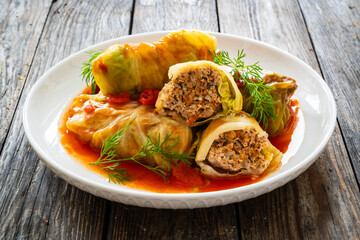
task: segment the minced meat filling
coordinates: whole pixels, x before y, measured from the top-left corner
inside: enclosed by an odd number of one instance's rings
[[[214,141],[207,156],[207,160],[214,168],[223,172],[241,172],[244,174],[249,174],[254,175],[263,173],[268,166],[268,164],[265,160],[264,154],[260,151],[268,146],[268,134],[265,132],[258,134],[254,128],[251,128],[246,130],[238,130],[230,131],[220,134],[219,138]]]
[[[210,67],[207,67],[184,73],[172,80],[172,84],[168,85],[168,89],[164,90],[169,93],[167,101],[164,104],[164,108],[178,112],[185,119],[188,125],[191,125],[199,119],[204,118],[208,118],[210,117],[221,108],[221,102],[220,97],[217,91],[217,85],[221,78],[219,73],[215,71]]]

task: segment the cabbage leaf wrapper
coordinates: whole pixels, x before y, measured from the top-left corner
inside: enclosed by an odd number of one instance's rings
[[[198,148],[197,154],[195,159],[203,174],[213,178],[236,178],[241,177],[256,176],[273,171],[281,165],[282,153],[269,142],[268,135],[259,125],[255,119],[245,112],[242,112],[236,116],[228,116],[217,119],[211,122],[207,128],[203,131]]]
[[[273,104],[274,112],[277,117],[269,119],[266,131],[271,137],[275,136],[282,132],[286,126],[290,118],[290,108],[289,110],[291,104],[290,99],[298,87],[295,80],[291,78],[275,73],[268,73],[263,77],[264,85],[271,87],[272,89],[267,90],[273,98],[274,102]],[[243,91],[244,87],[240,88],[244,98],[244,106],[247,106],[249,98],[249,96]],[[250,108],[246,108],[246,112],[251,112],[253,107],[250,102]]]
[[[204,60],[211,60],[213,59],[209,51],[214,51],[216,48],[216,38],[207,33],[198,31],[187,31],[183,30],[168,34],[160,40],[153,43],[123,44],[113,45],[95,59],[92,64],[92,72],[96,83],[104,95],[110,94],[115,95],[125,92],[129,93],[131,97],[137,97],[144,89],[156,89],[160,90],[168,80],[167,74],[169,67],[175,64],[189,61]]]
[[[201,125],[211,120],[224,116],[231,115],[235,115],[241,111],[242,107],[242,96],[231,74],[226,70],[220,66],[210,61],[195,61],[191,62],[181,63],[170,67],[168,75],[170,80],[163,88],[160,92],[155,106],[158,113],[163,116],[170,116],[175,119],[184,122],[190,127]]]
[[[158,140],[160,135],[160,142],[163,142],[166,137],[171,135],[169,139],[162,147],[165,150],[177,141],[179,141],[173,149],[181,153],[187,152],[191,148],[192,140],[192,130],[184,124],[167,117],[163,117],[159,116],[154,113],[154,107],[150,105],[142,105],[135,101],[120,105],[109,104],[106,100],[105,96],[100,93],[95,95],[82,94],[75,98],[71,107],[72,115],[67,121],[66,125],[69,130],[77,135],[80,140],[89,144],[96,149],[101,149],[103,143],[108,137],[113,135],[131,121],[133,121],[126,130],[117,148],[116,154],[121,158],[128,158],[134,156],[149,137],[154,143],[159,144]],[[168,171],[168,166],[163,164],[163,160],[161,156],[154,156],[149,159],[142,159],[148,163],[163,167]],[[95,110],[90,113],[86,112],[86,108],[90,104]],[[174,163],[173,161],[169,167],[172,168]]]

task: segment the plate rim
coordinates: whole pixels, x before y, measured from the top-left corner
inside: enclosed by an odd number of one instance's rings
[[[32,147],[44,164],[53,170],[56,169],[66,176],[74,179],[78,182],[91,187],[112,192],[113,194],[124,195],[131,197],[142,198],[152,200],[162,200],[165,202],[168,200],[180,200],[201,199],[208,197],[220,196],[238,194],[248,191],[262,189],[275,184],[283,179],[288,179],[284,184],[294,179],[308,168],[317,158],[324,149],[330,138],[335,128],[336,122],[336,105],[334,97],[329,87],[321,76],[307,64],[298,58],[287,52],[268,43],[250,38],[231,34],[203,31],[209,33],[216,37],[229,37],[233,39],[243,40],[266,47],[285,55],[309,70],[315,76],[322,80],[320,83],[328,99],[332,113],[329,123],[329,129],[323,137],[321,141],[312,152],[311,154],[306,156],[301,162],[294,167],[275,176],[252,184],[240,187],[212,192],[190,193],[162,193],[152,192],[135,189],[122,189],[113,187],[113,184],[104,184],[97,181],[73,174],[60,164],[55,161],[48,159],[48,155],[41,149],[41,147],[32,136],[29,121],[27,121],[30,102],[36,91],[56,69],[65,63],[70,59],[84,53],[89,50],[94,49],[101,45],[109,44],[118,41],[124,41],[136,37],[146,37],[154,35],[165,35],[175,30],[159,31],[129,35],[111,39],[95,44],[76,52],[70,55],[54,65],[41,76],[32,87],[27,96],[22,111],[23,115],[22,119],[25,133]],[[272,190],[281,186],[275,186]],[[72,183],[69,184],[79,187]],[[210,206],[218,206],[216,204]]]

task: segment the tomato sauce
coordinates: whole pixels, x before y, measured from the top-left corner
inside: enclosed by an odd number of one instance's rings
[[[258,176],[247,177],[235,179],[212,179],[201,175],[198,169],[181,163],[170,173],[166,181],[161,177],[155,174],[151,171],[133,162],[123,162],[118,168],[126,168],[132,180],[126,183],[126,186],[137,189],[145,190],[153,192],[171,193],[196,192],[208,192],[229,189],[244,186],[258,182],[265,178],[269,173]],[[90,163],[95,162],[100,156],[99,151],[92,148],[89,144],[81,142],[76,135],[68,130],[65,123],[68,118],[71,117],[71,107],[63,116],[60,126],[61,143],[69,154],[79,161],[90,170],[98,173],[108,178],[107,174],[99,167]],[[291,136],[296,127],[298,120],[297,113],[299,104],[297,100],[291,100],[291,118],[284,131],[280,134],[269,141],[283,152],[285,153],[291,140]]]
[[[296,127],[299,120],[298,115],[299,105],[299,101],[296,99],[291,99],[290,114],[290,118],[284,130],[280,133],[274,137],[270,137],[269,139],[272,144],[283,153],[287,151],[289,144],[290,144],[292,135]]]

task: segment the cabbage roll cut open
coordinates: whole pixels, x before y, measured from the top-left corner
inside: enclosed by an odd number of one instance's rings
[[[196,162],[200,167],[203,174],[213,178],[230,178],[250,176],[257,176],[276,169],[281,163],[282,153],[272,145],[268,139],[268,135],[259,125],[256,120],[246,113],[242,112],[236,116],[229,116],[220,118],[211,122],[202,134],[198,147],[198,151],[196,157]]]
[[[171,67],[168,74],[170,82],[166,84],[160,92],[155,106],[158,113],[163,116],[170,116],[174,119],[184,122],[189,126],[196,126],[225,115],[234,115],[240,112],[242,107],[242,96],[233,78],[228,72],[218,65],[212,62],[206,61],[197,61],[178,64]]]
[[[153,43],[125,44],[119,44],[111,46],[94,60],[92,64],[92,72],[96,83],[104,95],[110,94],[115,95],[125,92],[129,93],[131,97],[138,97],[139,94],[146,89],[160,90],[168,80],[167,74],[170,67],[175,64],[184,62],[200,60],[213,60],[210,51],[216,50],[216,38],[207,33],[199,31],[183,31],[172,32],[158,41]]]

